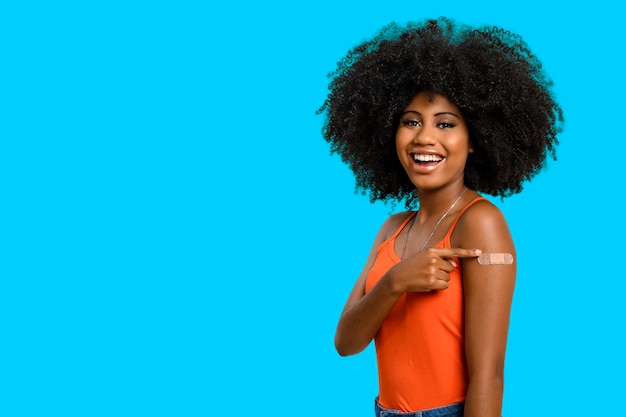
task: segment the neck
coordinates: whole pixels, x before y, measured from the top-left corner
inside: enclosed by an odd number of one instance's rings
[[[460,205],[460,201],[466,193],[467,189],[465,185],[461,184],[459,187],[449,187],[444,189],[433,191],[426,191],[418,192],[419,208],[419,223],[425,223],[434,218],[438,218],[453,206],[458,208]]]

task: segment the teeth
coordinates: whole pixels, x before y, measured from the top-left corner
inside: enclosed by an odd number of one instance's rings
[[[416,162],[439,162],[444,159],[443,158],[439,156],[435,155],[421,154],[414,154],[413,157]]]

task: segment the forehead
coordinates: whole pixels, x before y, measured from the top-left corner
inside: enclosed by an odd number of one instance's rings
[[[431,104],[445,104],[454,105],[446,96],[439,94],[426,91],[423,91],[418,93],[413,97],[412,102],[426,103]]]
[[[456,113],[460,113],[460,109],[446,97],[442,95],[430,92],[423,91],[414,96],[412,100],[407,107],[406,110],[429,109],[445,109],[449,111],[453,111]]]

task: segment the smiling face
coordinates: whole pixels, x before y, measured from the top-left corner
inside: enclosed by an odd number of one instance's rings
[[[406,108],[401,116],[396,135],[396,146],[399,159],[412,182],[417,188],[428,189],[437,189],[452,183],[458,183],[463,184],[464,170],[468,154],[473,151],[470,146],[467,126],[459,108],[445,97],[427,92],[420,92]]]

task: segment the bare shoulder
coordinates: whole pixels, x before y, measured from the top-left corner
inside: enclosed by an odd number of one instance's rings
[[[452,237],[454,244],[461,245],[458,247],[488,247],[493,245],[500,246],[504,244],[509,247],[511,240],[510,232],[505,218],[500,209],[488,200],[482,200],[475,203],[466,210],[460,218]]]
[[[389,239],[407,219],[407,218],[415,212],[409,211],[402,212],[396,213],[387,218],[387,219],[383,224],[380,229],[379,236],[383,241]]]
[[[459,226],[474,226],[485,227],[492,223],[506,222],[506,221],[500,209],[487,199],[476,202],[465,211],[459,220]]]

